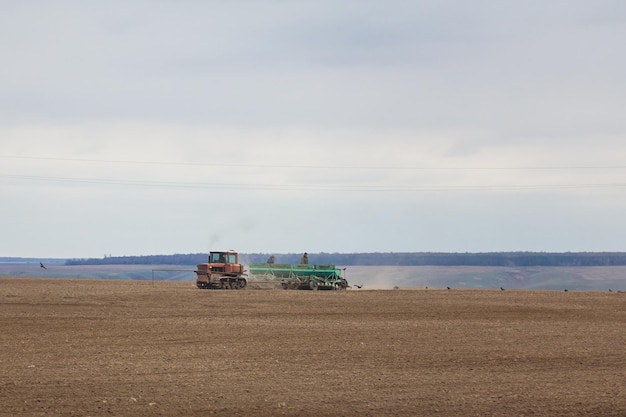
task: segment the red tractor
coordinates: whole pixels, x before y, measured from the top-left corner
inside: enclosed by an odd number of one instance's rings
[[[244,289],[247,285],[243,265],[239,264],[238,253],[232,250],[227,251],[211,251],[209,255],[208,263],[202,263],[197,265],[195,272],[197,275],[197,287],[201,289]]]

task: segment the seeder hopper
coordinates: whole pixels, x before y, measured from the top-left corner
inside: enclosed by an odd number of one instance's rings
[[[279,282],[284,289],[315,290],[341,290],[349,287],[348,282],[342,274],[342,270],[338,269],[333,265],[284,264],[260,263],[253,263],[249,265],[249,272],[250,278],[259,281]]]

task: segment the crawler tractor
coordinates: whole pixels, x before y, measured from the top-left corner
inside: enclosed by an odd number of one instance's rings
[[[202,263],[197,265],[195,272],[197,276],[196,284],[198,288],[205,289],[244,289],[247,285],[244,268],[239,262],[238,253],[234,251],[230,250],[221,252],[217,251],[210,252],[209,256],[208,263]]]

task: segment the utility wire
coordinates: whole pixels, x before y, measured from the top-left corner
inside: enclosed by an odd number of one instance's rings
[[[324,185],[318,184],[261,184],[227,183],[175,182],[169,182],[138,180],[86,178],[52,177],[0,174],[0,178],[32,181],[89,184],[132,186],[164,188],[195,189],[211,188],[230,189],[290,191],[340,191],[363,192],[418,192],[441,191],[512,191],[535,190],[576,189],[626,187],[626,183],[595,183],[561,184],[476,185],[430,186],[363,185],[351,184]]]
[[[430,167],[404,166],[380,166],[370,165],[366,166],[346,165],[312,165],[300,164],[296,165],[280,164],[248,164],[226,163],[204,162],[199,163],[191,162],[142,161],[130,160],[88,159],[71,158],[28,156],[10,155],[0,155],[0,158],[11,159],[40,160],[85,163],[100,163],[142,165],[179,166],[217,167],[232,168],[259,168],[282,169],[322,169],[326,170],[331,169],[364,170],[405,170],[428,171],[507,171],[572,170],[617,170],[626,169],[626,165],[618,165],[602,166],[598,165],[580,166],[547,166],[525,167]]]

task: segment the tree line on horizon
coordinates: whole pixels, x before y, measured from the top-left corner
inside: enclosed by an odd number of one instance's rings
[[[349,253],[322,253],[308,253],[309,264],[365,266],[500,266],[504,267],[543,266],[615,266],[626,265],[626,252],[569,252],[561,253],[539,252],[501,252],[467,253],[417,252],[397,252]],[[72,259],[66,260],[65,265],[195,265],[208,262],[208,255],[204,253],[188,254],[125,256],[106,256],[102,258]],[[275,257],[275,263],[290,264],[299,264],[302,254],[288,253],[284,254],[254,253],[240,253],[240,263],[246,264],[266,262],[271,254]]]

